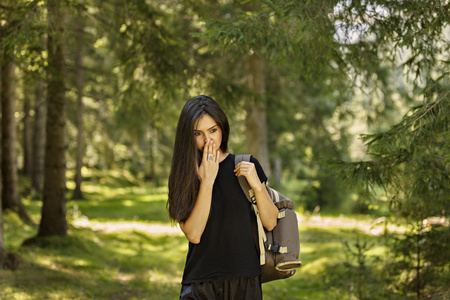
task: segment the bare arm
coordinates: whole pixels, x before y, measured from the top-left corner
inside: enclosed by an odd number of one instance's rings
[[[265,228],[270,231],[277,225],[277,221],[279,210],[274,204],[268,193],[266,188],[265,183],[261,183],[257,174],[256,169],[253,163],[249,162],[241,162],[235,167],[236,176],[245,176],[250,186],[253,190],[255,194],[256,201],[262,223]]]
[[[198,170],[198,175],[201,182],[196,202],[192,211],[188,218],[185,222],[180,223],[180,228],[191,243],[198,244],[200,241],[209,217],[211,205],[212,193],[214,182],[218,172],[219,164],[219,152],[215,153],[215,158],[211,161],[207,161],[207,155],[212,154],[214,144],[211,142],[204,147],[202,162]]]
[[[202,182],[200,186],[199,193],[197,198],[196,203],[188,219],[184,222],[180,223],[180,227],[183,232],[189,241],[195,244],[199,243],[207,222],[210,212],[213,184],[207,184]]]
[[[275,206],[267,191],[265,183],[261,183],[259,187],[252,187],[253,191],[254,191],[258,209],[263,226],[269,231],[273,230],[273,228],[277,225],[277,221],[279,212],[278,208]]]

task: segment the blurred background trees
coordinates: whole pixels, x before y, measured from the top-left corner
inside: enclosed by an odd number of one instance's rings
[[[277,1],[173,1],[161,0],[105,1],[91,0],[69,1],[29,1],[19,0],[0,3],[2,136],[2,209],[20,212],[25,220],[26,214],[21,205],[17,184],[18,171],[31,181],[31,194],[44,202],[39,235],[66,235],[65,205],[68,192],[73,199],[82,199],[84,172],[89,169],[105,171],[117,169],[127,171],[139,181],[158,186],[165,186],[170,166],[173,138],[179,112],[188,99],[199,94],[208,94],[217,100],[229,115],[231,126],[230,149],[236,153],[253,153],[261,162],[270,176],[270,182],[291,195],[300,212],[309,213],[320,208],[331,213],[361,213],[387,217],[388,221],[413,225],[408,232],[414,236],[421,260],[409,260],[405,265],[414,265],[420,294],[420,274],[426,266],[446,267],[449,262],[431,263],[432,247],[419,242],[426,236],[429,243],[447,245],[449,192],[449,39],[449,1]],[[75,185],[67,190],[66,179],[74,180]],[[393,243],[393,249],[403,249],[400,243]],[[446,220],[432,223],[430,217]],[[361,143],[356,137],[364,133]]]

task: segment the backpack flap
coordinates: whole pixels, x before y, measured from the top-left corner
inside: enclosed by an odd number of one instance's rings
[[[280,210],[280,214],[284,214],[284,217],[279,219],[276,227],[272,231],[273,241],[276,246],[277,247],[273,250],[278,253],[275,258],[275,266],[278,271],[287,271],[294,270],[301,267],[303,263],[299,260],[300,244],[298,230],[298,222],[296,213],[293,210],[284,208]]]

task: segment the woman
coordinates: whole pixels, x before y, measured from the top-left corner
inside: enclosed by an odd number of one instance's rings
[[[181,229],[189,241],[189,248],[184,271],[180,299],[262,299],[260,276],[259,252],[252,236],[252,228],[256,223],[256,219],[249,203],[239,184],[237,176],[245,176],[248,182],[255,192],[256,200],[263,226],[270,231],[276,226],[278,211],[268,194],[265,185],[267,178],[262,168],[256,159],[252,157],[251,162],[242,162],[235,167],[234,162],[234,155],[227,152],[229,129],[227,117],[221,108],[211,97],[201,95],[190,99],[185,105],[180,115],[177,128],[171,171],[169,178],[169,191],[168,208],[171,219],[179,223]]]

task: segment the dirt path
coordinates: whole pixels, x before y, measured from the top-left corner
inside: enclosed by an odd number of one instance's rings
[[[100,231],[108,233],[117,231],[136,230],[144,232],[155,235],[170,234],[183,234],[179,226],[174,226],[159,224],[148,224],[136,222],[100,222],[90,221],[87,217],[83,217],[73,221],[72,225],[77,228],[89,228],[95,231]]]
[[[84,216],[73,221],[72,225],[77,228],[89,228],[96,231],[101,231],[106,233],[119,231],[132,230],[136,230],[148,233],[153,235],[172,234],[170,235],[183,234],[179,226],[174,226],[159,224],[150,224],[135,222],[99,222],[91,221],[86,217]],[[342,216],[337,218],[326,217],[322,217],[319,215],[315,215],[307,218],[302,216],[298,216],[299,222],[299,226],[320,227],[325,228],[330,227],[353,228],[361,230],[369,234],[376,235],[380,235],[383,231],[382,222],[385,221],[381,218],[373,221],[374,222],[362,221]]]

